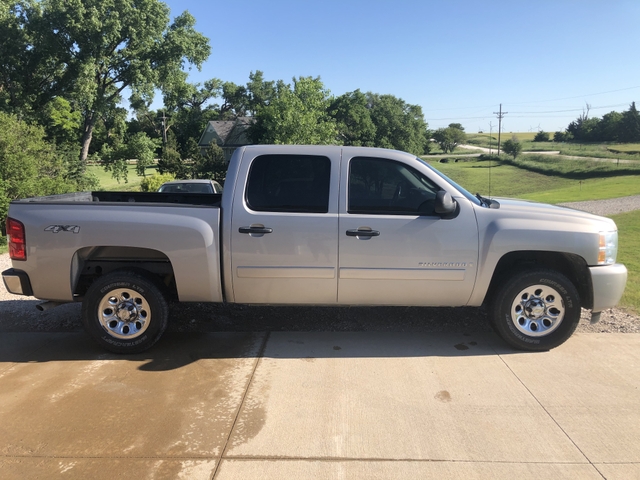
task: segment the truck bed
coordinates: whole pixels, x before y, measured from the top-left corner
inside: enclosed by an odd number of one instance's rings
[[[180,193],[135,192],[101,191],[88,191],[48,196],[34,197],[18,200],[16,200],[12,203],[23,203],[54,202],[59,204],[70,203],[90,203],[94,202],[109,203],[163,204],[181,204],[193,206],[212,206],[219,207],[221,202],[222,194]]]

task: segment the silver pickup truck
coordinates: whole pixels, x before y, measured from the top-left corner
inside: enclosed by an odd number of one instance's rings
[[[592,310],[592,321],[597,321],[602,310],[615,306],[623,293],[627,276],[626,267],[616,263],[618,229],[612,220],[565,208],[511,199],[491,199],[473,195],[411,154],[381,149],[332,146],[269,146],[242,146],[233,154],[222,194],[90,192],[12,201],[7,222],[12,268],[2,273],[8,291],[47,300],[40,309],[59,303],[81,301],[84,327],[107,350],[123,353],[144,351],[159,339],[168,323],[167,301],[291,305],[330,305],[489,306],[495,330],[513,347],[533,351],[550,349],[563,343],[577,327],[582,307]]]

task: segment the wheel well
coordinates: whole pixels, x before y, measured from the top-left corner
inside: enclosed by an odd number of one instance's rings
[[[151,249],[132,247],[110,246],[96,246],[82,248],[75,253],[72,262],[72,287],[75,298],[81,299],[94,281],[101,276],[117,270],[124,270],[135,271],[155,281],[159,286],[163,286],[168,294],[172,297],[177,297],[177,292],[172,264],[168,257],[164,253]]]
[[[483,304],[488,304],[494,296],[496,289],[518,269],[548,268],[564,275],[572,282],[578,291],[582,308],[591,308],[593,304],[591,277],[585,260],[578,255],[558,252],[538,251],[519,251],[509,253],[503,256],[498,263],[495,270]]]

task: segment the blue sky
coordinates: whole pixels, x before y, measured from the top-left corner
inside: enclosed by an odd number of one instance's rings
[[[636,0],[605,0],[472,1],[468,0],[416,1],[341,0],[309,1],[274,0],[233,2],[184,0],[167,0],[173,18],[186,9],[197,19],[196,29],[211,39],[212,53],[200,72],[192,70],[190,82],[202,82],[213,77],[246,85],[250,71],[262,70],[267,80],[290,80],[295,76],[320,76],[325,86],[336,96],[356,89],[397,96],[409,103],[421,105],[430,128],[443,127],[452,122],[462,123],[468,132],[489,131],[490,121],[497,128],[496,113],[501,102],[506,113],[503,122],[504,131],[560,131],[579,115],[588,102],[591,108],[590,116],[600,117],[612,110],[625,111],[632,101],[640,101],[640,2]]]

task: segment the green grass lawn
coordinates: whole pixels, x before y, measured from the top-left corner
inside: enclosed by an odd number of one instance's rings
[[[636,154],[640,153],[640,144],[625,144],[609,145],[607,149],[615,154],[617,153]]]
[[[630,309],[637,313],[640,313],[640,211],[634,211],[611,216],[618,226],[619,232],[619,243],[618,262],[624,264],[628,270],[628,279],[625,291],[621,301],[621,305]]]
[[[128,181],[126,184],[123,179],[119,182],[113,178],[111,172],[105,171],[103,167],[98,165],[89,165],[86,170],[97,177],[100,184],[100,190],[111,191],[139,191],[140,183],[143,177],[137,175],[136,171],[136,167],[133,163],[128,166]],[[147,176],[156,173],[156,166],[146,168]]]
[[[572,160],[561,161],[544,155],[535,156],[520,156],[516,161],[508,159],[498,161],[471,158],[464,161],[442,163],[437,160],[425,159],[433,166],[473,193],[477,192],[485,195],[522,198],[549,203],[604,199],[640,194],[640,164],[636,165],[623,164],[619,166],[613,163]]]

